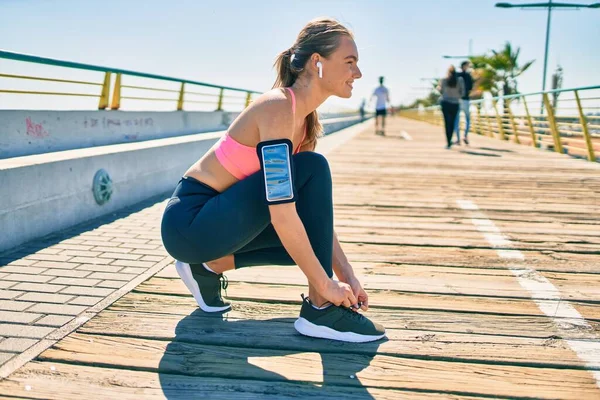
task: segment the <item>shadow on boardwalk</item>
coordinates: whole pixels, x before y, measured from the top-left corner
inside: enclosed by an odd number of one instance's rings
[[[250,392],[255,391],[245,383],[255,381],[262,388],[256,388],[256,395],[276,398],[287,397],[317,398],[341,396],[346,399],[374,399],[357,377],[358,373],[369,366],[385,339],[370,343],[353,344],[303,337],[297,334],[299,340],[306,341],[304,350],[289,341],[293,327],[294,318],[276,318],[264,320],[228,320],[226,314],[209,316],[198,309],[181,320],[176,327],[174,340],[168,345],[159,365],[159,381],[166,398],[172,400],[189,398],[190,389],[181,386],[181,374],[198,380],[198,388],[205,389],[204,393],[198,392],[199,397],[216,392]],[[306,369],[297,370],[298,357],[306,356],[307,352],[320,355],[323,373],[314,367],[314,362],[306,363]],[[279,371],[268,370],[260,367],[262,358],[272,368],[277,365]],[[348,350],[352,346],[361,346],[360,354],[351,354]],[[262,324],[266,327],[281,326],[282,330],[259,329]],[[296,358],[295,362],[286,363],[285,357]],[[254,340],[253,335],[263,335],[261,340]],[[285,376],[298,376],[296,381]],[[210,377],[221,378],[214,382]],[[315,350],[310,349],[314,344]]]

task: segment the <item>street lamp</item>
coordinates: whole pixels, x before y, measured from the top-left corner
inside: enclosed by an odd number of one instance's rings
[[[459,56],[445,55],[441,56],[446,59],[456,58],[467,59],[471,57],[472,55],[472,48],[473,40],[471,39],[469,39],[469,50],[468,48],[469,55],[463,56]]]
[[[472,56],[456,56],[446,55],[441,56],[446,59],[466,59]]]
[[[550,0],[546,3],[538,3],[516,4],[503,2],[495,4],[495,7],[502,8],[547,8],[548,10],[547,24],[546,35],[545,50],[543,72],[543,80],[542,91],[545,91],[546,85],[546,77],[550,30],[551,12],[553,8],[575,8],[573,9],[585,8],[600,9],[600,3],[584,4],[554,3]]]

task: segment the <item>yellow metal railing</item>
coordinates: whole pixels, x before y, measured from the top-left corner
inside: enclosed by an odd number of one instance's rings
[[[470,112],[471,120],[470,131],[480,135],[514,142],[514,143],[552,150],[557,152],[600,162],[600,85],[580,88],[557,90],[538,93],[524,94],[490,98],[470,102]],[[439,106],[404,109],[399,115],[433,124],[444,126],[443,116]],[[465,127],[465,116],[460,119],[462,132]]]
[[[66,79],[10,73],[0,73],[0,82],[30,81],[56,83],[67,85],[76,85],[86,87],[86,92],[70,90],[43,90],[5,89],[0,84],[0,93],[7,95],[39,95],[85,97],[98,97],[98,109],[105,109],[118,110],[122,107],[122,101],[127,100],[161,102],[169,102],[176,105],[176,110],[183,110],[185,105],[194,104],[201,104],[209,107],[213,105],[217,111],[223,110],[225,105],[240,109],[248,106],[252,100],[252,96],[261,92],[237,88],[216,85],[195,81],[119,69],[59,60],[0,50],[0,59],[11,60],[23,63],[31,63],[62,68],[63,74],[65,68],[69,68],[88,72],[101,73],[99,81]],[[155,82],[161,81],[162,86],[166,84],[177,85],[173,88],[160,87],[135,83],[140,80]],[[152,95],[143,95],[147,93]]]

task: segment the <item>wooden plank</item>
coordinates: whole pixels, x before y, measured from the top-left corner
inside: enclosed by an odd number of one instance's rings
[[[592,206],[583,206],[574,205],[570,206],[553,204],[535,204],[507,206],[506,203],[498,202],[499,203],[484,202],[478,199],[477,204],[480,210],[485,213],[494,212],[518,212],[525,215],[531,212],[538,213],[553,213],[558,207],[562,208],[561,213],[568,214],[572,217],[579,216],[583,218],[587,215],[600,213],[600,207]],[[427,203],[418,200],[406,201],[392,200],[392,197],[381,198],[383,196],[363,194],[345,198],[335,197],[334,205],[349,205],[359,207],[364,205],[382,207],[417,208],[424,212],[448,208],[455,208],[454,202],[449,199],[445,202]],[[369,191],[363,187],[364,193]]]
[[[530,299],[528,292],[519,285],[516,279],[509,277],[496,276],[486,280],[481,277],[471,276],[470,279],[458,278],[451,279],[443,276],[433,277],[407,277],[392,275],[358,275],[365,289],[378,290],[411,291],[433,293],[492,296]],[[273,266],[245,268],[227,272],[227,276],[230,281],[260,283],[267,283],[307,286],[307,280],[299,268],[292,266],[285,267]],[[174,270],[170,277],[176,277]]]
[[[336,221],[341,220],[356,219],[361,220],[365,219],[378,221],[380,219],[398,223],[405,222],[451,222],[466,224],[473,224],[463,210],[457,207],[436,210],[435,214],[431,213],[425,213],[417,208],[385,207],[380,207],[368,205],[363,205],[359,207],[349,205],[337,204],[335,208]],[[507,211],[501,212],[494,212],[486,211],[486,216],[498,225],[504,224],[503,229],[509,229],[514,223],[518,226],[529,223],[548,225],[560,224],[573,229],[579,228],[583,231],[591,231],[595,233],[599,228],[600,222],[595,215],[584,215],[573,217],[568,214],[554,214],[530,212],[526,213],[520,213]]]
[[[495,250],[487,249],[465,249],[456,247],[442,248],[437,248],[413,246],[405,247],[358,243],[342,243],[342,247],[351,262],[386,262],[419,265],[417,264],[447,266],[475,266],[481,268],[501,268],[506,269],[512,262],[499,258]],[[525,259],[522,263],[539,271],[591,273],[600,274],[600,266],[597,255],[589,254],[566,253],[553,251],[521,251]]]
[[[388,290],[443,294],[471,295],[493,297],[505,297],[524,299],[531,299],[531,294],[519,284],[518,280],[514,276],[464,275],[455,275],[440,273],[431,273],[427,276],[420,275],[414,276],[406,275],[363,273],[357,269],[357,275],[365,288],[371,290]],[[227,272],[226,276],[230,281],[268,284],[307,285],[306,278],[300,269],[294,266],[267,266],[261,267],[244,268]],[[584,302],[600,302],[600,275],[580,275],[574,274],[565,279],[564,275],[556,275],[547,277],[551,282],[555,282],[564,300]],[[168,266],[159,276],[177,278],[177,274],[173,266]],[[553,298],[554,293],[548,293],[549,298]]]
[[[351,202],[345,203],[338,202],[335,206],[336,212],[336,220],[345,221],[349,220],[349,216],[343,213],[350,210],[336,211],[342,209],[355,209],[362,220],[369,221],[373,218],[376,222],[376,217],[387,217],[388,221],[401,223],[413,220],[426,223],[438,219],[442,220],[449,219],[465,225],[472,222],[470,216],[456,204],[456,199],[472,199],[476,201],[474,197],[462,196],[458,197],[452,197],[445,200],[444,208],[422,208],[416,205],[410,205],[406,204],[394,206],[383,206],[375,204],[362,203],[357,205]],[[532,220],[531,222],[544,225],[556,223],[564,224],[567,228],[577,229],[577,225],[581,226],[583,231],[589,231],[596,232],[600,223],[595,215],[590,213],[555,214],[551,213],[525,212],[513,212],[509,210],[498,211],[484,210],[486,217],[498,224],[505,222],[510,223],[522,224]],[[359,213],[359,211],[376,211],[383,211],[375,215],[367,212]],[[504,226],[504,228],[509,230],[512,228]],[[581,232],[573,233],[579,236]]]
[[[365,214],[359,215],[354,218],[336,212],[335,225],[338,233],[350,228],[375,229],[377,233],[382,233],[381,229],[413,236],[422,236],[428,234],[434,234],[447,235],[450,231],[453,235],[482,235],[469,218],[430,217],[424,216],[420,218],[399,216],[394,218],[387,216],[380,216]],[[496,226],[507,236],[518,234],[523,240],[532,240],[545,239],[549,235],[555,235],[562,240],[574,240],[578,238],[590,243],[600,243],[600,227],[593,226],[585,228],[571,224],[547,223],[537,223],[513,221],[509,224],[494,221]]]
[[[554,335],[560,335],[565,338],[564,330],[559,332],[551,320],[546,317],[511,315],[500,315],[421,310],[391,309],[381,309],[372,307],[367,313],[368,317],[389,329],[407,329],[454,333],[474,333],[528,337],[547,338]],[[142,313],[160,312],[175,315],[186,316],[199,309],[193,299],[189,297],[132,293],[113,304],[110,309],[117,312],[134,311]],[[300,304],[294,305],[288,304],[245,301],[237,301],[232,311],[227,314],[229,318],[243,319],[266,320],[274,318],[297,318],[299,312]],[[595,338],[592,333],[582,327],[573,325],[568,338]],[[600,329],[600,322],[588,321],[593,329]]]
[[[454,235],[450,237],[446,236],[427,235],[425,234],[418,236],[412,235],[403,235],[402,232],[377,232],[373,231],[366,233],[357,233],[351,232],[347,229],[340,229],[339,238],[341,242],[367,243],[376,244],[398,246],[416,246],[439,247],[439,251],[443,251],[448,247],[459,247],[473,249],[496,249],[487,242],[482,234],[478,235]],[[600,256],[599,245],[593,242],[578,244],[562,243],[558,241],[551,242],[552,237],[548,237],[548,241],[530,243],[522,240],[518,240],[505,235],[511,242],[510,249],[522,251],[558,251],[564,253],[573,253],[588,254]],[[583,243],[586,240],[578,240]]]
[[[457,208],[455,201],[457,198],[455,193],[436,193],[435,200],[418,199],[417,196],[404,197],[400,186],[396,192],[389,189],[389,182],[377,182],[369,181],[368,185],[357,182],[352,184],[356,186],[338,187],[334,192],[334,204],[347,205],[371,205],[391,207],[427,209],[434,212],[438,209]],[[580,214],[597,215],[600,211],[600,207],[588,199],[589,205],[584,199],[575,203],[534,201],[533,199],[517,199],[513,202],[501,201],[505,198],[498,196],[497,198],[489,197],[485,198],[477,197],[475,201],[481,211],[509,211],[527,214],[533,212],[555,213],[557,209],[562,213],[574,215]],[[463,192],[461,197],[474,198]],[[372,173],[365,169],[362,173]],[[409,183],[403,181],[403,185]],[[334,182],[337,177],[333,176]],[[360,174],[361,171],[354,171]],[[443,183],[447,185],[448,181]],[[376,190],[381,187],[381,190]]]
[[[208,316],[200,311],[196,311],[186,316],[180,315],[152,313],[143,314],[121,310],[104,312],[81,328],[79,333],[120,337],[134,337],[163,340],[177,340],[201,344],[286,350],[328,352],[332,351],[363,355],[373,354],[375,347],[376,353],[429,360],[472,362],[487,364],[517,365],[553,368],[557,367],[582,368],[584,364],[563,341],[554,337],[539,338],[504,336],[491,334],[465,333],[452,333],[429,330],[387,328],[387,339],[367,346],[309,338],[299,335],[293,328],[294,317],[282,317],[259,320],[238,317],[231,315],[225,320]]]
[[[370,299],[370,305],[374,307],[397,308],[419,310],[467,312],[488,314],[540,316],[544,315],[533,301],[507,298],[496,298],[480,296],[465,296],[453,294],[433,294],[375,290],[368,292]],[[286,285],[280,285],[240,282],[229,282],[227,299],[233,301],[240,300],[273,301],[297,304],[298,300],[298,287]],[[189,291],[179,278],[154,278],[139,285],[134,291],[139,293],[162,294],[184,296],[190,296]],[[586,319],[600,321],[600,304],[592,304],[577,302],[570,302]]]
[[[288,382],[258,381],[243,379],[230,379],[210,377],[201,377],[157,372],[115,369],[82,365],[60,364],[48,362],[32,362],[0,383],[0,392],[23,399],[55,399],[59,400],[100,399],[138,400],[142,399],[163,400],[206,398],[218,400],[232,400],[279,399],[286,400],[299,399],[322,399],[325,394],[329,398],[355,400],[374,399],[389,400],[405,399],[412,400],[435,399],[484,399],[480,397],[451,393],[422,393],[403,389],[399,390],[312,384]],[[53,372],[50,367],[56,367]],[[32,389],[26,390],[26,385]]]
[[[389,241],[398,240],[397,244],[402,244],[406,237],[413,239],[430,237],[435,238],[442,238],[447,237],[461,241],[469,241],[478,240],[477,246],[481,246],[485,241],[483,233],[477,230],[476,226],[469,220],[470,226],[466,223],[461,225],[455,224],[421,224],[415,227],[396,227],[392,221],[367,224],[363,218],[357,226],[353,224],[340,225],[339,221],[336,222],[336,231],[338,235],[351,236],[375,236],[390,237]],[[532,248],[540,250],[545,248],[550,244],[569,246],[570,250],[566,248],[557,248],[553,250],[570,251],[587,250],[592,251],[600,244],[600,229],[591,230],[588,235],[569,235],[558,230],[553,233],[545,231],[527,231],[515,233],[509,233],[501,230],[502,234],[512,242],[512,247],[519,248]],[[432,243],[425,241],[421,245],[431,245]],[[540,247],[531,247],[536,245]]]
[[[98,365],[126,369],[146,370],[171,374],[282,382],[290,381],[339,386],[387,388],[400,389],[404,388],[427,391],[462,392],[468,385],[475,394],[501,396],[529,396],[571,398],[579,399],[600,394],[592,374],[583,370],[522,367],[411,359],[377,354],[377,346],[371,343],[373,353],[369,356],[344,353],[306,352],[204,345],[179,341],[171,342],[145,339],[73,334],[42,354],[39,360],[48,361]]]

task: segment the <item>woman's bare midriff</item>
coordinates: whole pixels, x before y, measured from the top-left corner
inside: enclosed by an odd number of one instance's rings
[[[189,168],[184,175],[185,176],[191,177],[213,188],[219,192],[222,192],[238,181],[235,177],[224,168],[218,160],[213,149],[210,149],[208,153]]]

